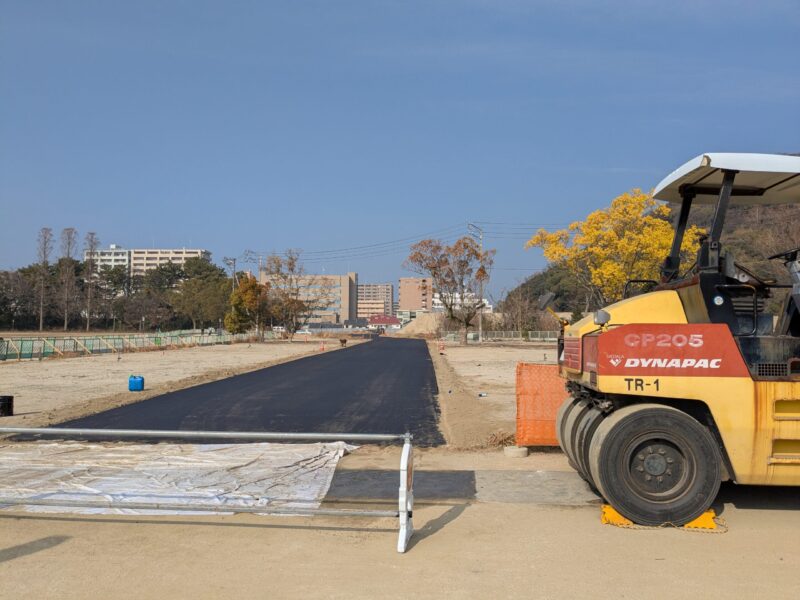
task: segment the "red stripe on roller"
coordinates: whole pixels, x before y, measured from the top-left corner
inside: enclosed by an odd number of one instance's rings
[[[749,377],[749,372],[736,343],[726,324],[632,324],[613,328],[599,336],[598,347],[598,375],[668,375],[691,376]]]

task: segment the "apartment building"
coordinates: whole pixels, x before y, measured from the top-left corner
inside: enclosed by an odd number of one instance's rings
[[[121,266],[128,270],[130,265],[130,256],[129,251],[115,244],[110,244],[108,249],[97,250],[93,253],[86,251],[84,253],[84,262],[86,262],[92,253],[96,272],[104,268],[112,268]]]
[[[131,276],[143,275],[149,270],[167,263],[182,265],[190,258],[198,258],[210,260],[211,255],[209,251],[201,249],[130,249],[130,270]]]
[[[311,323],[332,323],[343,324],[347,321],[354,321],[357,317],[358,293],[358,277],[356,272],[350,272],[342,275],[304,275],[298,278],[297,284],[300,289],[300,299],[317,304],[309,321]],[[270,277],[263,269],[260,273],[259,280],[262,284],[270,282]]]
[[[374,315],[380,315],[393,316],[393,310],[394,286],[390,283],[383,283],[379,284],[358,284],[358,318],[368,318]]]
[[[398,311],[404,311],[431,310],[433,294],[432,281],[430,278],[423,278],[407,277],[399,279],[398,294]]]
[[[104,267],[110,268],[124,266],[131,276],[143,276],[146,271],[167,263],[173,263],[182,266],[188,258],[199,258],[210,260],[211,255],[209,251],[202,249],[125,249],[115,244],[111,244],[108,249],[102,249],[95,251],[93,256],[98,272]],[[90,257],[90,252],[84,252],[84,262]]]

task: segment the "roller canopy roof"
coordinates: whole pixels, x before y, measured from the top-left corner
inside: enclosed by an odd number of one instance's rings
[[[671,173],[658,184],[654,192],[654,197],[659,200],[670,202],[680,202],[682,198],[681,189],[686,186],[695,193],[694,203],[711,204],[716,202],[722,182],[724,170],[734,170],[738,172],[735,178],[731,199],[731,204],[761,204],[800,203],[800,156],[768,154],[710,153],[701,155],[689,161]]]

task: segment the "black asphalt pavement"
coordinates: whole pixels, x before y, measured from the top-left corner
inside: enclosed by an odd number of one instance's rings
[[[408,430],[414,434],[415,445],[437,445],[445,443],[438,426],[437,386],[432,362],[424,340],[377,338],[371,342],[336,351],[299,359],[272,367],[177,391],[59,425],[66,427],[173,430],[309,432],[354,433],[402,433]]]

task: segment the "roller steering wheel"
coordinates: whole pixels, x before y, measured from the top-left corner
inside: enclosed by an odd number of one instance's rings
[[[790,250],[778,253],[768,257],[768,260],[782,259],[787,262],[796,261],[798,258],[798,254],[800,254],[800,247]]]

